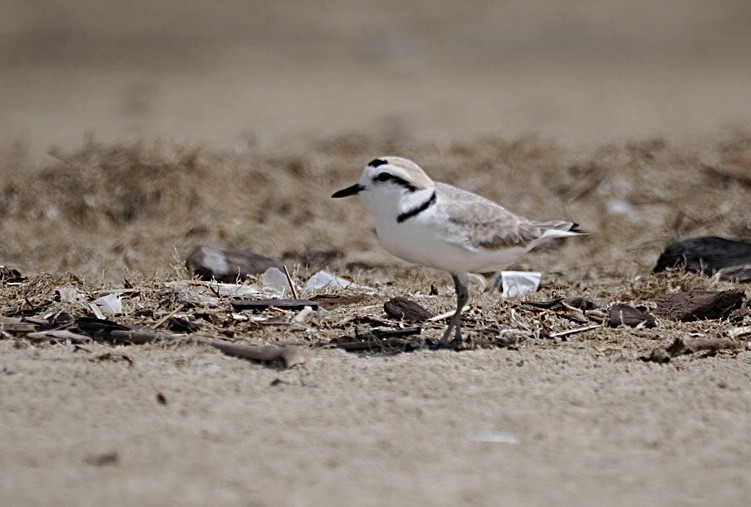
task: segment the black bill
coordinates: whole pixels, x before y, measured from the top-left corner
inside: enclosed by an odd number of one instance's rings
[[[330,197],[335,198],[340,198],[355,195],[365,188],[359,184],[356,184],[336,192]]]

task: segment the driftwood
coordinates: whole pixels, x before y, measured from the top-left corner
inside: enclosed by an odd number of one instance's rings
[[[687,337],[683,338],[677,338],[667,347],[659,347],[653,350],[649,356],[639,358],[645,361],[651,362],[666,363],[676,356],[701,352],[712,354],[722,351],[726,351],[735,352],[743,350],[744,344],[737,340],[725,337],[720,338],[698,337]]]
[[[258,346],[234,343],[221,340],[209,340],[208,344],[220,350],[224,353],[231,356],[261,362],[272,362],[280,359],[284,362],[286,369],[304,363],[307,359],[307,354],[305,350],[299,347],[293,346]]]
[[[591,324],[580,327],[566,330],[549,334],[549,338],[561,338],[572,335],[600,328],[602,326],[599,324]]]
[[[67,341],[73,344],[79,344],[91,342],[93,340],[88,336],[66,330],[46,330],[42,331],[32,332],[25,335],[26,338],[33,341]]]
[[[350,352],[392,352],[396,351],[403,352],[411,351],[421,349],[424,344],[423,340],[416,339],[394,338],[384,338],[386,339],[359,341],[344,342],[336,344],[337,348],[340,348]]]
[[[745,293],[741,290],[736,289],[718,292],[697,290],[691,291],[665,294],[655,299],[656,308],[654,313],[658,316],[676,321],[686,322],[707,319],[723,319],[728,317],[732,311],[741,307],[745,298]]]
[[[263,300],[235,300],[231,302],[232,306],[235,311],[251,310],[256,311],[262,311],[272,307],[287,310],[301,310],[308,306],[315,310],[320,306],[317,302],[305,299],[265,299]]]
[[[380,352],[410,351],[419,349],[424,346],[424,339],[416,337],[422,333],[422,327],[409,327],[411,328],[393,329],[373,329],[365,333],[356,332],[354,340],[341,340],[334,343],[335,346],[351,352],[361,352],[363,351]]]
[[[564,298],[557,298],[545,301],[526,301],[521,304],[527,306],[554,311],[560,311],[574,309],[585,311],[596,310],[603,308],[605,305],[597,301],[581,296],[571,296]]]
[[[146,328],[134,329],[123,330],[119,329],[111,331],[108,338],[112,341],[137,345],[138,344],[142,344],[159,342],[172,341],[184,338],[183,336],[173,335],[156,331]]]
[[[31,322],[25,318],[0,316],[0,331],[13,332],[32,332],[39,329],[40,325],[34,322]]]

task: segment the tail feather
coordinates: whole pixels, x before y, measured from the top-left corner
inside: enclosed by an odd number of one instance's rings
[[[531,250],[543,243],[545,243],[552,239],[578,236],[587,233],[579,228],[578,224],[570,222],[547,222],[549,223],[540,224],[545,230],[541,236],[529,244],[527,251]]]

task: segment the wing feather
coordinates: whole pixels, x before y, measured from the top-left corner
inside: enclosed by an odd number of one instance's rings
[[[536,222],[518,216],[492,201],[466,191],[439,183],[436,185],[438,196],[437,208],[438,215],[449,218],[442,223],[444,238],[457,246],[470,250],[486,249],[493,250],[511,247],[534,247],[537,241],[545,237],[575,235],[576,224],[564,221]]]

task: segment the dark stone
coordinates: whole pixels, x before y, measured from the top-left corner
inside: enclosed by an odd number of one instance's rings
[[[609,309],[608,316],[608,325],[611,327],[617,327],[621,325],[632,327],[641,326],[650,328],[656,326],[655,318],[649,314],[631,306],[624,304],[615,304]]]
[[[668,245],[658,259],[653,271],[658,272],[677,267],[690,271],[703,273],[710,276],[726,268],[745,266],[743,273],[751,280],[751,242],[727,239],[719,237],[699,237],[679,241]]]
[[[432,314],[426,309],[417,303],[404,297],[396,297],[384,303],[384,312],[391,318],[397,320],[403,320],[409,322],[422,322],[432,317]]]
[[[227,283],[232,283],[249,275],[261,274],[273,266],[283,271],[284,266],[281,262],[255,253],[247,250],[231,247],[225,247],[217,245],[199,245],[192,250],[186,260],[186,265],[189,270],[203,280],[214,280]]]
[[[171,331],[178,333],[193,333],[199,331],[201,327],[199,324],[189,321],[186,319],[178,317],[172,317],[166,322],[166,327]]]
[[[741,290],[730,290],[718,292],[698,290],[666,294],[654,299],[657,306],[654,313],[658,316],[672,320],[684,322],[709,319],[725,319],[735,310],[741,307],[745,299],[745,293]]]

